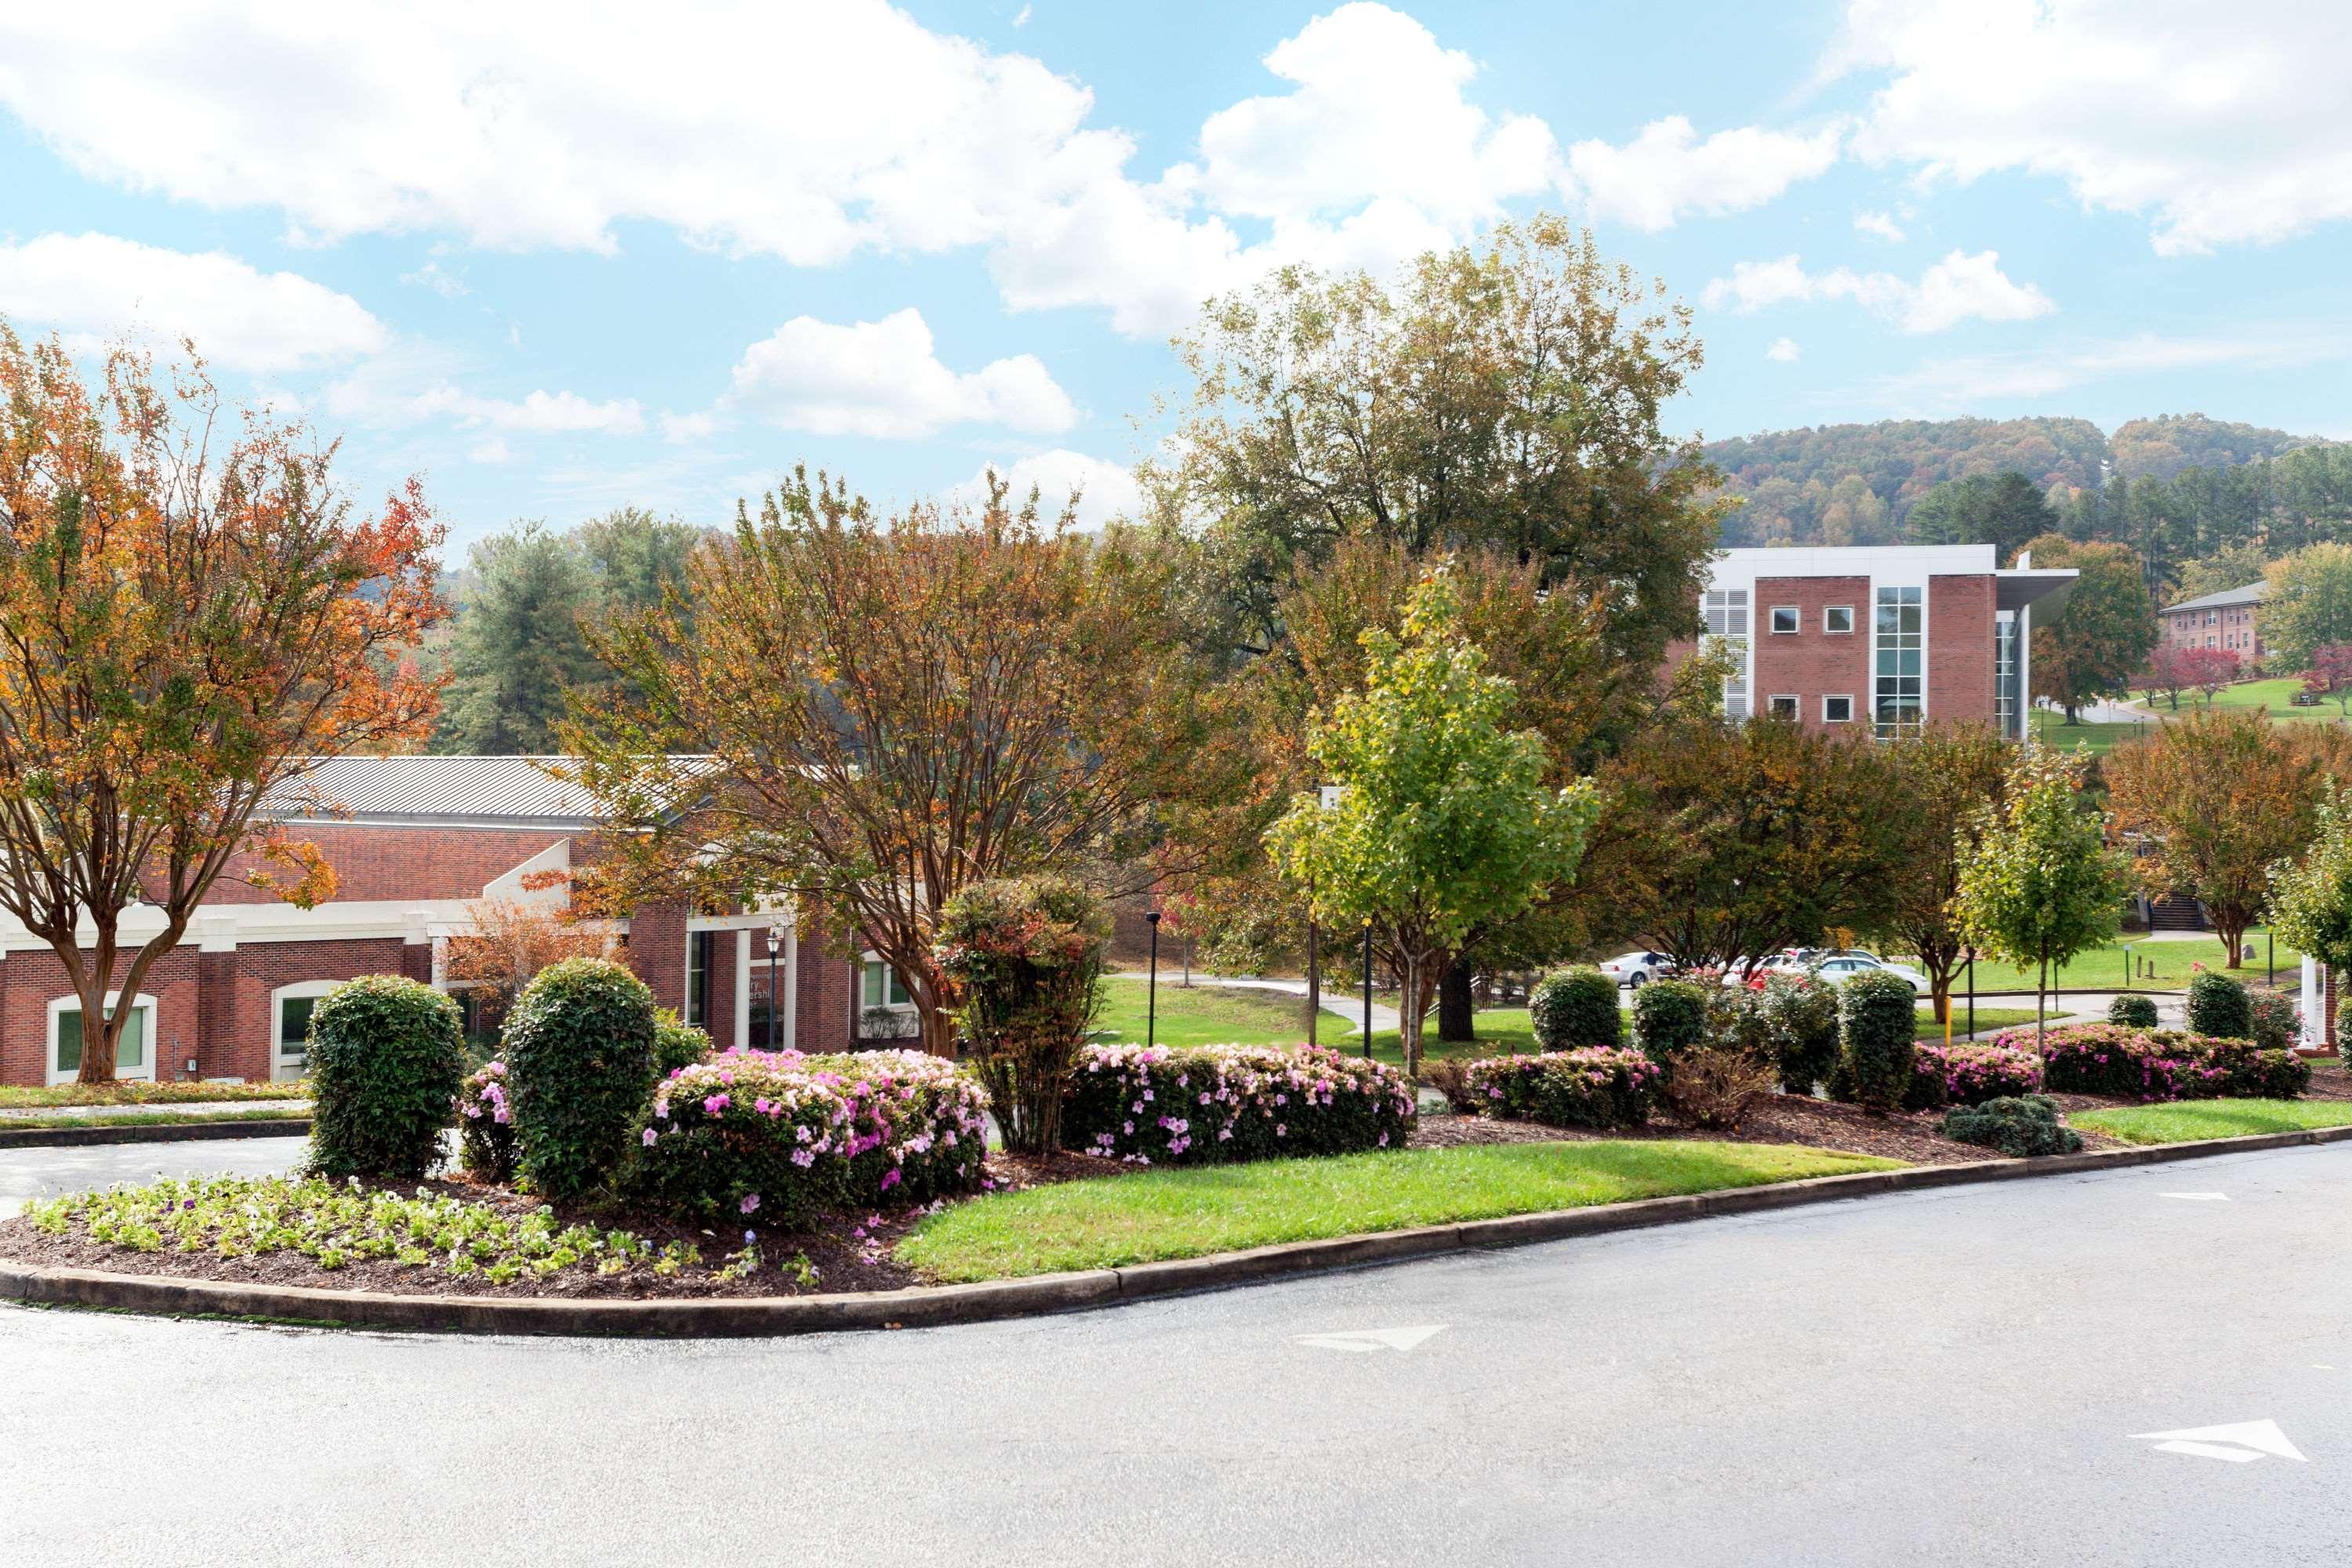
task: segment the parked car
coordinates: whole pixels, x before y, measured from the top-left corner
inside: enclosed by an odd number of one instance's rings
[[[1633,952],[1601,962],[1596,967],[1623,988],[1637,989],[1650,981],[1667,977],[1673,973],[1674,965],[1666,955],[1653,952]]]
[[[1765,969],[1796,973],[1816,971],[1826,984],[1837,985],[1859,973],[1874,972],[1891,973],[1907,982],[1918,996],[1929,996],[1932,987],[1924,976],[1907,966],[1891,963],[1859,950],[1800,950],[1782,955],[1759,967],[1759,973]]]

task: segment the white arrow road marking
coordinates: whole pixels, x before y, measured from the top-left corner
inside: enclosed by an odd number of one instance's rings
[[[1401,1352],[1408,1351],[1444,1330],[1447,1325],[1432,1325],[1378,1330],[1302,1335],[1294,1338],[1293,1343],[1355,1352],[1372,1352],[1384,1349]]]
[[[2216,1192],[2179,1192],[2159,1194],[2164,1197],[2187,1201],[2213,1202],[2227,1202],[2231,1201],[2226,1194]]]
[[[2309,1462],[2272,1419],[2137,1435],[2132,1439],[2155,1441],[2158,1451],[2179,1453],[2240,1463],[2252,1462],[2269,1455],[2301,1462]]]

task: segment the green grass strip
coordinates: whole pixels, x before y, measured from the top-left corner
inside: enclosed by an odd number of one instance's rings
[[[1271,1245],[1893,1168],[1901,1163],[1791,1145],[1631,1141],[1475,1146],[1145,1172],[1037,1187],[952,1206],[919,1225],[897,1247],[897,1259],[941,1281],[970,1281],[1181,1258]]]
[[[205,1113],[169,1110],[68,1116],[12,1116],[0,1119],[0,1132],[30,1130],[58,1130],[136,1126],[173,1126],[252,1121],[308,1121],[308,1110],[254,1109]]]
[[[2096,1130],[2137,1144],[2161,1144],[2352,1125],[2352,1102],[2233,1099],[2163,1103],[2068,1114],[2068,1121],[2076,1128]]]

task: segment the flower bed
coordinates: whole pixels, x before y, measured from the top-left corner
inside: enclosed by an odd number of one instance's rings
[[[2091,1094],[2154,1101],[2224,1097],[2294,1098],[2309,1085],[2310,1068],[2290,1051],[2261,1050],[2250,1040],[2213,1038],[2174,1031],[2146,1031],[2109,1023],[2073,1026],[2047,1030],[2043,1049],[2044,1088],[2051,1092]],[[1996,1037],[1995,1047],[2032,1050],[2033,1033],[2021,1028]]]
[[[732,1049],[672,1073],[657,1087],[627,1184],[634,1193],[679,1215],[795,1227],[824,1210],[881,1202],[916,1202],[978,1187],[985,1149],[985,1095],[978,1082],[950,1062],[919,1051],[891,1051],[833,1057]]]
[[[1062,1111],[1062,1142],[1071,1150],[1140,1164],[1201,1163],[1349,1152],[1402,1145],[1416,1125],[1414,1089],[1397,1068],[1328,1048],[1231,1045],[1192,1047],[1096,1045],[1082,1050]]]
[[[1639,1050],[1591,1047],[1578,1050],[1485,1058],[1470,1063],[1465,1071],[1470,1098],[1488,1115],[1558,1126],[1607,1130],[1642,1126],[1654,1105],[1666,1070]]]
[[[1995,1099],[2022,1097],[2041,1090],[2044,1075],[2042,1059],[2033,1051],[1992,1044],[1955,1043],[1948,1047],[1939,1042],[1923,1041],[1916,1044],[1914,1059],[1915,1092],[1906,1099],[1906,1110],[1932,1109],[1950,1104],[1973,1105]]]

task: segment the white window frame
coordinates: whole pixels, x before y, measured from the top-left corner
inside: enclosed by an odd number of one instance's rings
[[[1853,722],[1853,699],[1851,694],[1823,694],[1822,700],[1822,721],[1825,724],[1843,724]],[[1833,716],[1830,710],[1830,703],[1842,701],[1847,706],[1843,717]]]
[[[1853,635],[1854,631],[1854,605],[1825,605],[1822,611],[1822,635]],[[1831,616],[1843,614],[1847,623],[1842,626],[1831,625]]]
[[[47,1084],[54,1086],[76,1081],[79,1070],[60,1071],[58,1065],[60,1015],[65,1011],[82,1011],[79,996],[68,995],[54,998],[47,1004],[45,1067]],[[115,1076],[118,1079],[154,1081],[161,1046],[158,1038],[156,1001],[152,994],[139,994],[131,1000],[131,1008],[147,1014],[143,1026],[147,1059],[142,1068],[124,1070],[118,1065]],[[110,1015],[121,1006],[121,994],[117,991],[107,994],[106,1006]],[[85,1050],[89,1048],[85,1018]]]
[[[1771,605],[1768,617],[1768,627],[1770,635],[1795,635],[1801,633],[1802,616],[1801,605]],[[1790,623],[1784,626],[1780,623],[1784,613]]]
[[[283,1030],[282,1003],[287,999],[320,998],[332,994],[350,982],[342,980],[313,980],[292,983],[274,989],[270,994],[270,1082],[298,1082],[307,1072],[307,1061],[290,1069],[286,1060]]]
[[[1784,716],[1792,719],[1801,719],[1802,700],[1799,694],[1777,693],[1768,696],[1764,714],[1769,717]],[[1787,705],[1784,714],[1783,704]]]
[[[917,1005],[908,992],[903,1003],[887,1000],[893,988],[904,990],[903,983],[895,971],[878,953],[869,951],[862,955],[860,964],[858,1000],[860,1015],[871,1009],[866,1003],[866,972],[878,963],[885,970],[884,1003],[873,1005],[896,1012],[915,1012]]]

